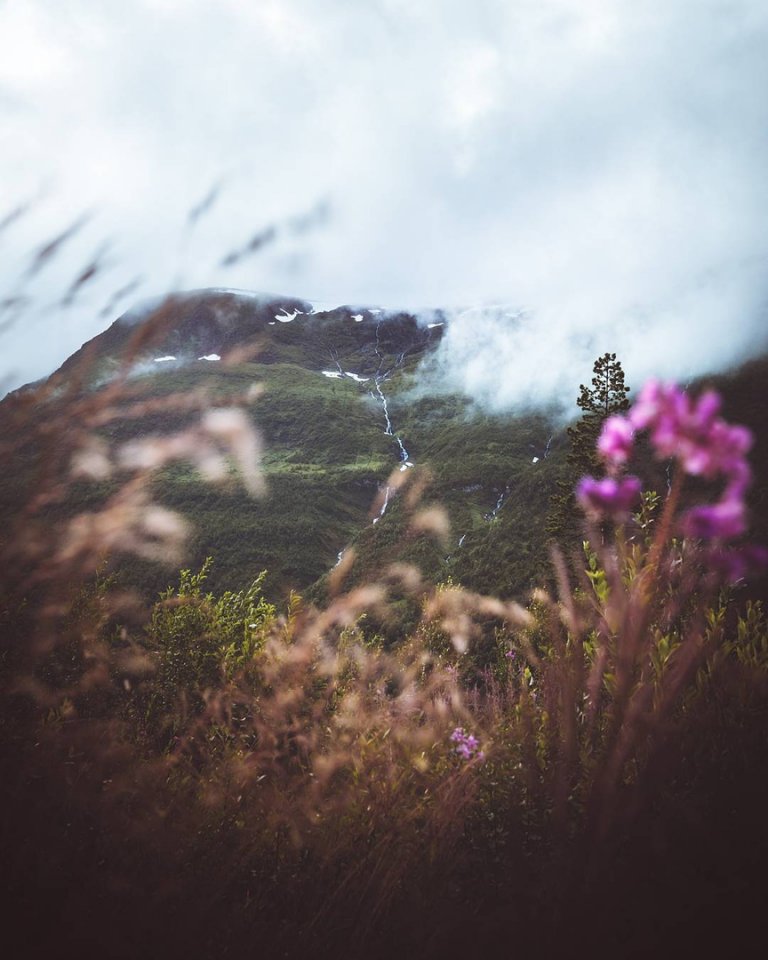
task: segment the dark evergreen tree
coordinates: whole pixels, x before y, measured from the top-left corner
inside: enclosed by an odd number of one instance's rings
[[[577,405],[583,412],[581,419],[568,428],[570,450],[567,457],[564,475],[558,482],[556,491],[551,500],[546,530],[550,537],[564,543],[570,543],[580,530],[579,516],[574,496],[574,488],[579,479],[586,474],[593,475],[601,470],[596,445],[604,421],[610,416],[627,410],[629,406],[628,396],[630,389],[625,383],[624,371],[615,353],[605,353],[594,362],[591,388],[581,383]]]

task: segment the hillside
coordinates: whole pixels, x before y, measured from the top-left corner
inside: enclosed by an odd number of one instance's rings
[[[205,390],[216,400],[260,385],[262,394],[247,411],[263,438],[267,496],[255,499],[241,489],[212,487],[187,466],[179,463],[161,472],[155,491],[160,502],[187,516],[195,525],[187,560],[194,567],[212,554],[211,586],[242,586],[266,568],[266,593],[277,598],[292,588],[306,590],[323,578],[347,546],[354,545],[359,556],[352,577],[367,576],[391,559],[417,560],[434,581],[450,577],[512,595],[528,588],[544,555],[540,547],[543,517],[563,443],[544,414],[515,417],[491,416],[474,407],[468,397],[429,391],[420,380],[420,362],[439,344],[444,319],[420,325],[414,316],[343,307],[315,312],[309,303],[213,291],[178,296],[152,314],[151,324],[160,319],[149,343],[134,347],[142,314],[128,314],[78,351],[54,374],[53,381],[64,384],[88,370],[83,391],[107,390],[127,349],[132,350],[130,388],[137,401]],[[448,509],[452,531],[444,545],[427,536],[407,538],[403,505],[393,495],[381,517],[372,514],[373,502],[386,496],[386,479],[398,467],[425,482],[424,503],[438,502]],[[163,413],[112,422],[100,430],[106,439],[119,442],[181,428],[193,415]],[[122,567],[121,577],[150,596],[165,585],[169,572],[141,562]],[[25,489],[24,469],[0,481],[3,512],[15,509]],[[105,493],[105,484],[79,485],[76,506],[84,506]],[[247,348],[251,355],[241,360],[231,353]],[[52,520],[65,508],[51,507]]]
[[[683,936],[686,946],[748,940],[765,883],[755,852],[764,846],[766,730],[767,626],[761,610],[743,601],[765,590],[765,579],[730,594],[701,573],[701,553],[662,521],[667,540],[637,536],[628,552],[625,527],[594,529],[594,588],[552,603],[541,593],[526,607],[503,602],[547,581],[545,519],[554,483],[565,471],[566,436],[545,412],[493,417],[424,375],[447,321],[343,308],[315,313],[310,304],[213,292],[179,296],[149,315],[124,317],[67,361],[47,383],[17,392],[0,404],[0,448],[14,453],[0,480],[4,583],[0,666],[6,807],[0,839],[9,868],[6,894],[21,931],[39,931],[40,956],[88,936],[97,956],[110,953],[116,929],[129,929],[126,957],[148,942],[165,956],[224,956],[257,942],[273,956],[343,956],[353,938],[368,956],[395,956],[405,944],[425,956],[506,956],[511,935],[548,957],[599,929],[607,955],[620,955],[631,928],[644,956]],[[152,499],[186,517],[193,531],[183,563],[194,568],[215,556],[209,577],[130,558],[137,515],[168,531],[168,516],[129,496],[141,456],[120,473],[120,451],[137,439],[145,456],[187,435],[183,450],[152,479]],[[754,431],[753,540],[768,542],[768,357],[708,381],[723,392],[725,417]],[[205,444],[205,417],[224,408],[260,432],[266,494],[253,497],[240,482],[212,484],[194,468],[188,439]],[[478,591],[430,590],[390,565],[414,561],[433,583],[449,581]],[[356,550],[345,584],[363,588],[330,595],[329,572],[350,547]],[[416,529],[419,511],[434,504],[446,508],[451,531]],[[664,494],[670,475],[641,440],[637,455]],[[95,573],[105,536],[112,537],[118,585]],[[78,452],[88,461],[91,479],[61,484]],[[249,478],[231,436],[229,471]],[[690,471],[683,499],[701,494],[700,476]],[[55,528],[83,519],[81,542]],[[295,587],[316,605],[284,600]],[[389,566],[386,602],[376,581]],[[238,593],[265,568],[268,579]],[[120,508],[105,520],[104,500]],[[662,541],[662,563],[649,560]]]
[[[422,363],[438,345],[447,319],[437,312],[427,324],[408,314],[347,307],[321,309],[303,301],[223,291],[200,291],[173,297],[154,309],[128,313],[71,357],[50,380],[65,390],[79,377],[84,394],[107,390],[130,352],[128,387],[135,402],[207,392],[213,406],[258,384],[262,394],[247,406],[248,416],[263,437],[266,495],[254,498],[237,485],[213,486],[184,462],[164,468],[155,481],[156,500],[187,517],[193,527],[185,562],[197,568],[209,554],[215,558],[209,581],[213,589],[240,588],[266,569],[266,595],[277,599],[295,588],[321,600],[326,577],[344,550],[353,545],[357,556],[350,572],[352,582],[369,579],[393,560],[415,562],[433,583],[450,578],[471,588],[504,596],[520,596],[540,580],[547,561],[543,529],[550,496],[563,465],[566,441],[562,428],[543,411],[510,416],[489,415],[465,396],[449,393],[422,374]],[[757,436],[754,460],[758,476],[752,494],[758,534],[768,540],[765,359],[716,382],[724,392],[728,418],[749,424]],[[447,510],[451,530],[444,539],[410,531],[411,507],[386,486],[391,473],[400,470],[411,487],[424,487],[420,505],[440,504]],[[140,418],[115,419],[98,429],[113,444],[178,430],[198,415],[184,410],[148,413]],[[35,450],[19,451],[16,470],[0,478],[0,509],[8,517],[23,501]],[[146,561],[131,560],[120,565],[121,580],[151,597],[166,585],[170,571]],[[92,504],[111,490],[108,481],[78,485],[66,504],[46,507],[52,521]]]

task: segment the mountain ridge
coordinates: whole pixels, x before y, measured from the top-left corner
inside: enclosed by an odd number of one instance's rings
[[[81,388],[87,392],[106,388],[123,371],[136,401],[206,391],[213,406],[260,384],[261,395],[246,407],[248,416],[264,439],[263,466],[268,493],[256,500],[243,491],[209,486],[186,464],[167,466],[152,485],[157,500],[193,522],[186,564],[195,568],[212,554],[211,584],[215,588],[243,586],[266,568],[266,593],[277,598],[296,588],[322,599],[327,574],[347,547],[356,546],[349,582],[375,578],[390,562],[416,562],[431,583],[448,579],[503,596],[521,596],[537,582],[547,563],[544,523],[551,493],[562,469],[566,440],[561,423],[546,410],[507,415],[489,413],[456,391],[433,389],[419,380],[424,361],[434,356],[450,318],[434,311],[428,323],[406,312],[387,313],[380,308],[342,306],[326,310],[299,298],[264,296],[224,290],[202,291],[173,295],[154,307],[129,311],[67,359],[48,381],[63,386],[86,371]],[[407,483],[424,488],[422,504],[443,506],[451,525],[443,538],[412,531],[412,509],[389,486],[392,472],[407,473]],[[135,420],[119,418],[99,430],[104,441],[114,444],[183,428],[193,415],[165,412]],[[126,583],[151,596],[167,584],[169,573],[136,561],[120,567]],[[18,483],[5,476],[0,483],[3,512],[12,510],[19,497]],[[85,509],[94,503],[100,490],[93,484],[70,509]],[[762,449],[765,426],[758,401],[750,414]],[[64,511],[51,509],[52,522],[62,520]],[[753,375],[750,390],[759,394]]]

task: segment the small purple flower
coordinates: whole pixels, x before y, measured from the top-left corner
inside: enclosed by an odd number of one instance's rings
[[[734,498],[726,498],[713,505],[696,507],[684,513],[681,522],[681,527],[685,536],[703,540],[710,540],[714,539],[727,540],[741,536],[747,529],[745,505],[742,500]]]
[[[661,404],[661,384],[655,380],[648,380],[642,389],[637,399],[629,411],[628,418],[633,427],[637,430],[643,430],[656,420]]]
[[[712,467],[712,473],[719,472],[729,476],[746,467],[745,458],[753,443],[752,433],[745,427],[738,425],[730,425],[719,419],[712,425],[708,438],[709,445],[711,449]]]
[[[479,750],[480,743],[475,736],[467,733],[463,727],[456,727],[450,737],[450,740],[456,744],[455,752],[465,760],[468,761],[474,758],[484,760],[484,753]]]
[[[718,393],[713,390],[707,390],[699,396],[693,415],[699,426],[703,429],[709,428],[714,422],[721,408],[722,402]]]
[[[728,424],[720,418],[721,398],[714,390],[705,391],[694,401],[676,385],[650,380],[644,387],[626,417],[612,416],[605,421],[596,447],[606,462],[609,475],[601,480],[585,476],[576,487],[576,498],[591,519],[625,521],[641,491],[639,478],[619,475],[632,453],[636,431],[647,430],[657,457],[675,459],[685,474],[710,480],[723,478],[725,488],[718,502],[690,508],[679,518],[679,529],[685,537],[722,544],[742,536],[747,530],[746,493],[753,478],[746,457],[754,438],[746,427]],[[758,554],[741,551],[724,551],[719,548],[712,555],[712,567],[720,570],[724,579],[736,582],[757,563]]]
[[[604,422],[597,446],[599,452],[610,465],[616,467],[624,466],[632,453],[635,434],[635,429],[629,420],[620,416],[611,416]]]
[[[720,474],[728,476],[742,465],[752,442],[752,435],[746,427],[730,425],[717,417],[721,404],[719,395],[713,391],[705,391],[694,404],[687,395],[674,384],[664,385],[652,380],[646,384],[628,415],[628,421],[636,430],[648,429],[657,455],[663,458],[676,458],[689,475],[712,478]]]
[[[735,584],[751,574],[758,574],[768,569],[768,549],[758,545],[749,545],[738,549],[726,550],[719,548],[709,551],[706,556],[708,566],[721,576],[724,581],[731,584]]]
[[[627,519],[632,507],[639,498],[641,490],[641,482],[639,478],[631,475],[619,478],[608,477],[598,480],[588,476],[581,479],[576,489],[576,497],[580,505],[588,515],[596,519],[607,517],[617,520]]]
[[[674,419],[677,412],[684,401],[682,393],[675,387],[671,385],[665,385],[656,380],[649,380],[642,389],[636,401],[628,413],[628,419],[636,431],[656,427],[662,418],[669,420]]]
[[[505,657],[513,662],[516,658],[516,651],[510,649],[505,652]]]

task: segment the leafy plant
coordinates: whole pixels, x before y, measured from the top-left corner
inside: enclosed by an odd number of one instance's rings
[[[238,591],[226,591],[218,597],[202,591],[214,559],[209,557],[197,573],[184,569],[180,571],[178,587],[167,587],[153,607],[146,631],[146,647],[153,654],[157,667],[146,707],[146,716],[149,723],[175,715],[181,703],[196,713],[203,707],[205,690],[218,686],[223,678],[247,665],[263,645],[277,618],[276,608],[262,596],[263,572],[248,588]]]

